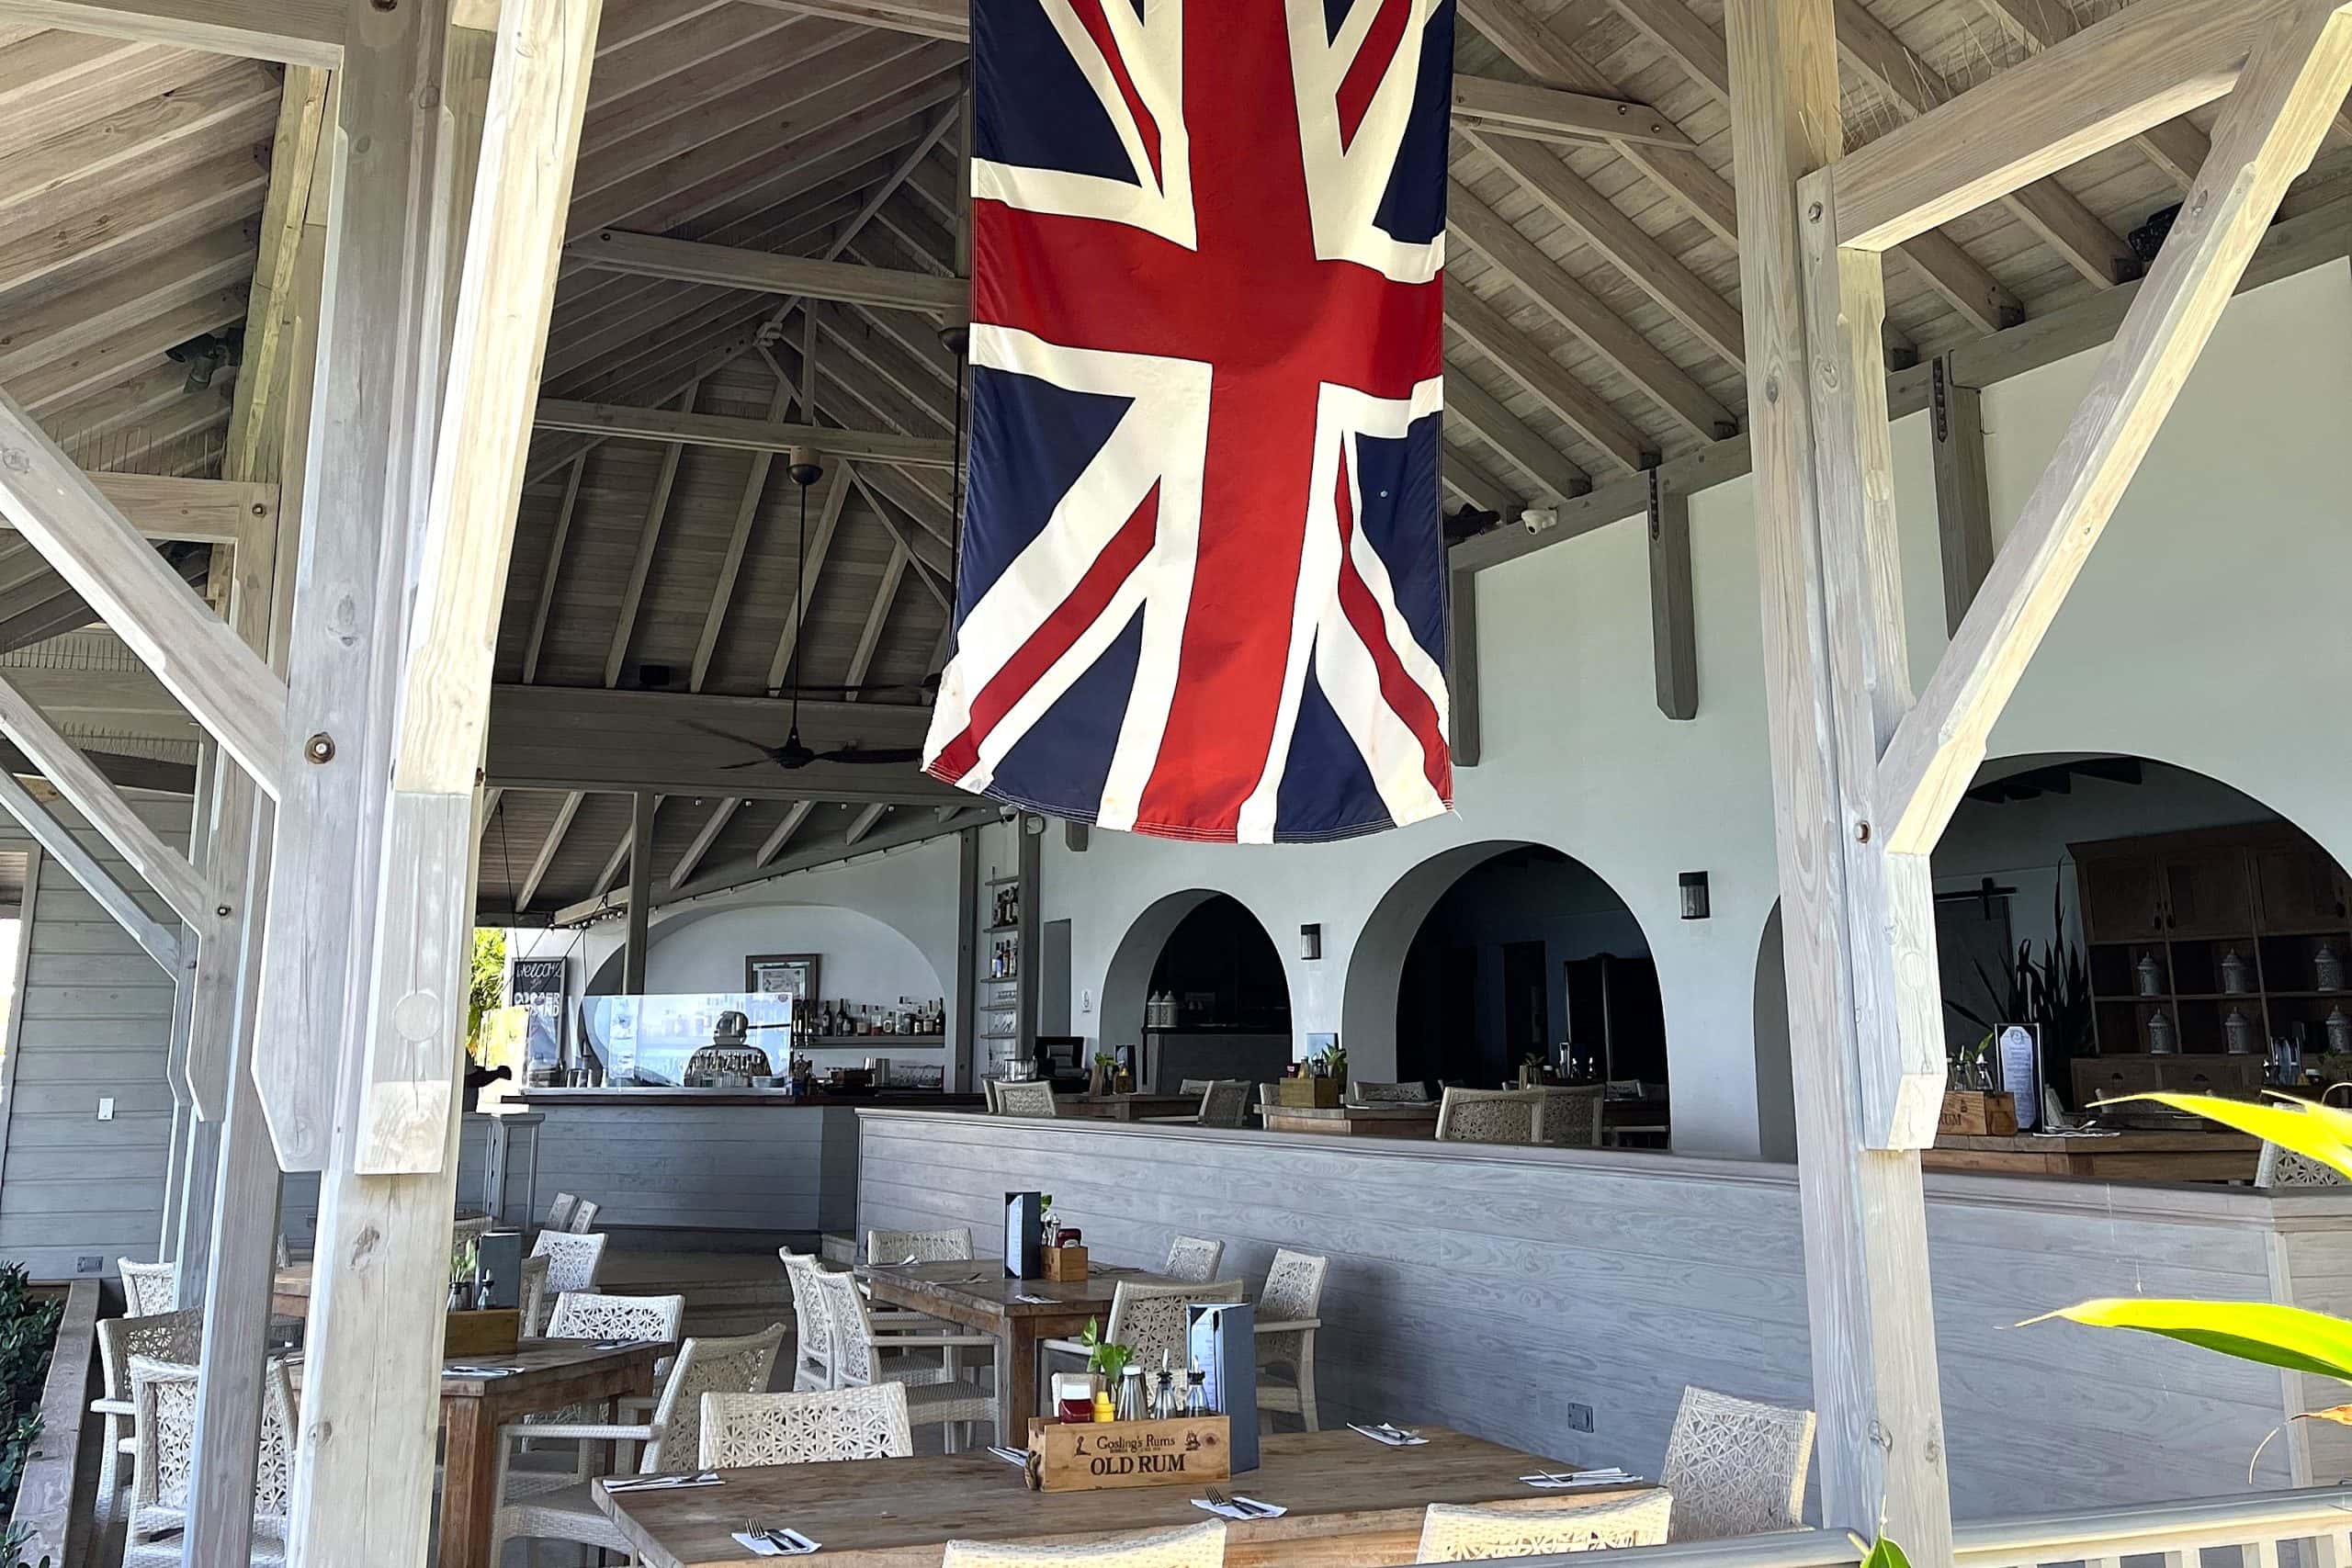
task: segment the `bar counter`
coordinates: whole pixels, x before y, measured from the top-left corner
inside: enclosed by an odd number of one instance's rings
[[[1792,1167],[1629,1150],[1539,1148],[1108,1122],[985,1117],[879,1107],[860,1110],[860,1227],[970,1226],[982,1253],[994,1250],[1007,1190],[1046,1190],[1101,1263],[1157,1268],[1178,1235],[1223,1240],[1223,1275],[1259,1285],[1277,1247],[1329,1258],[1318,1371],[1324,1427],[1347,1420],[1430,1421],[1582,1464],[1618,1464],[1654,1477],[1685,1384],[1791,1404],[1811,1404],[1809,1334],[1796,1172]],[[2092,1296],[2124,1295],[2268,1299],[2339,1314],[2352,1306],[2352,1189],[2285,1190],[1929,1172],[1923,1182],[1954,1506],[1963,1518],[2245,1492],[2249,1458],[2289,1414],[2339,1403],[2333,1387],[2142,1336],[2021,1321]],[[2262,1448],[2254,1483],[2267,1489],[2352,1473],[2352,1431],[2296,1420]]]

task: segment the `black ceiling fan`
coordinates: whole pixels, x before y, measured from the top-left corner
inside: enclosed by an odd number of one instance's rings
[[[875,765],[904,765],[921,761],[922,754],[919,749],[844,747],[820,752],[803,743],[797,727],[797,708],[802,688],[791,688],[791,716],[786,739],[780,747],[695,721],[684,721],[687,727],[755,750],[760,756],[720,766],[728,771],[770,764],[791,772],[817,762]],[[802,580],[805,572],[806,518],[808,490],[822,474],[822,467],[812,448],[794,447],[787,470],[800,491],[798,536],[796,551],[794,603],[806,604]],[[848,693],[893,688],[847,686],[812,687],[808,690]]]
[[[885,694],[909,696],[926,702],[935,701],[941,682],[941,674],[934,672],[915,682],[887,682],[833,684],[808,684],[775,688],[770,694],[775,696],[799,695],[830,700],[845,697],[858,697]]]

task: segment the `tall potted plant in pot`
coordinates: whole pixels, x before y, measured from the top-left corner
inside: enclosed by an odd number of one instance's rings
[[[2015,958],[1996,976],[1976,965],[1984,992],[1998,1010],[1996,1018],[1946,997],[1945,1008],[1984,1033],[1977,1051],[1989,1057],[1991,1040],[2002,1027],[2012,1024],[2038,1026],[2041,1041],[2041,1067],[2043,1083],[2056,1089],[2061,1099],[2071,1102],[2071,1062],[2089,1049],[2092,1026],[2092,999],[2086,966],[2080,947],[2067,939],[2063,883],[2053,891],[2052,937],[2037,956],[2032,941],[2020,942]]]

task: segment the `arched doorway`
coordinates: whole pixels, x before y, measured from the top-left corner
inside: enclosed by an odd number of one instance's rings
[[[1275,1077],[1294,1056],[1289,988],[1281,952],[1261,922],[1238,900],[1224,893],[1196,888],[1165,896],[1142,911],[1115,949],[1102,985],[1099,1043],[1106,1050],[1138,1049],[1140,1085],[1171,1092],[1186,1078],[1241,1077],[1259,1081]]]
[[[2171,1071],[2205,1074],[2209,1085],[2256,1093],[2278,1057],[2298,1050],[2307,1067],[2336,1039],[2352,1046],[2352,875],[2312,836],[2245,791],[2199,773],[2143,756],[2044,752],[1994,760],[1983,765],[1931,856],[1947,1059],[1975,1052],[1995,1026],[2021,1021],[2040,1028],[2041,1079],[2070,1110],[2088,1094],[2154,1086],[2153,1055],[2178,1058]],[[1777,904],[1758,956],[1756,1050],[1765,1149],[1771,1153],[1776,1127],[1765,1085],[1788,1068],[1785,993]]]
[[[1498,840],[1446,852],[1409,872],[1383,897],[1356,942],[1343,1003],[1343,1021],[1354,1076],[1490,1087],[1513,1079],[1530,1055],[1558,1064],[1566,1043],[1587,1072],[1621,1080],[1640,1080],[1663,1100],[1668,1077],[1662,1000],[1647,941],[1634,912],[1608,883],[1580,862],[1545,845]]]

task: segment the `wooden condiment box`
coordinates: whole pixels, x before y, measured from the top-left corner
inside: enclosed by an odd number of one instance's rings
[[[1196,1483],[1230,1478],[1229,1418],[1217,1416],[1173,1420],[1071,1424],[1033,1418],[1030,1423],[1026,1478],[1030,1489],[1055,1492]]]
[[[450,1313],[446,1315],[444,1358],[469,1357],[512,1353],[519,1347],[520,1312],[515,1308]]]
[[[1089,1251],[1083,1245],[1043,1248],[1045,1277],[1049,1280],[1058,1282],[1082,1282],[1088,1277]]]
[[[1336,1077],[1302,1077],[1280,1078],[1274,1085],[1276,1104],[1283,1107],[1333,1109],[1340,1106],[1342,1086]]]
[[[2018,1131],[2014,1096],[1999,1092],[1948,1090],[1943,1098],[1938,1132],[1950,1134],[2004,1136],[2014,1134]]]

